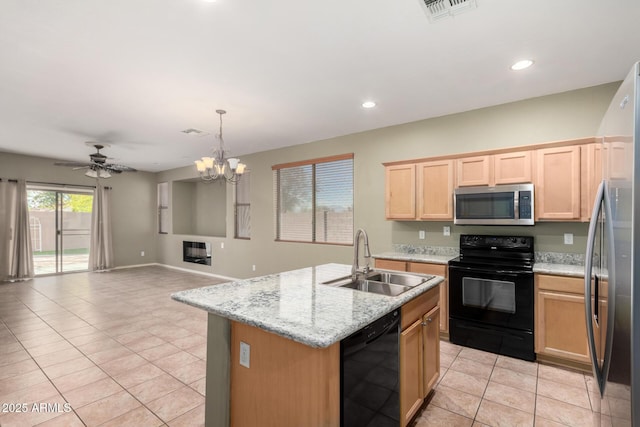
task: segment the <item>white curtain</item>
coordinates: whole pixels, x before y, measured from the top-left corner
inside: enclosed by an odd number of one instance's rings
[[[0,182],[0,281],[7,281],[26,280],[32,278],[34,272],[29,221],[26,184],[26,180],[12,181],[4,181]]]
[[[111,220],[111,189],[107,187],[103,187],[98,181],[93,200],[92,217],[91,242],[89,261],[89,269],[95,271],[108,270],[114,266],[113,261],[112,233]]]

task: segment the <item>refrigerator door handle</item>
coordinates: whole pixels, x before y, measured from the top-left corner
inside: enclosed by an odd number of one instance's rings
[[[588,344],[589,350],[594,376],[598,384],[601,394],[603,393],[604,379],[598,363],[594,333],[593,322],[593,309],[591,297],[592,291],[592,281],[593,259],[597,225],[603,203],[605,182],[603,180],[599,186],[597,192],[591,217],[589,227],[586,247],[585,262],[585,272],[584,276],[585,282],[585,290],[584,294],[585,306],[585,314]]]

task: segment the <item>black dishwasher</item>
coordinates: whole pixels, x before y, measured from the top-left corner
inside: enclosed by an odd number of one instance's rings
[[[399,399],[399,352],[400,310],[395,310],[341,341],[340,349],[341,353],[341,427],[384,427],[389,426],[398,427],[400,418]]]

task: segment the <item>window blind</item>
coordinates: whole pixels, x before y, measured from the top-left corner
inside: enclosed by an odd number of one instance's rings
[[[306,242],[341,244],[352,244],[353,238],[353,155],[347,155],[274,167],[274,203],[276,211],[276,240]]]

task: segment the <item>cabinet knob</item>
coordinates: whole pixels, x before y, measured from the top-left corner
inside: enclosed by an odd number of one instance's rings
[[[430,317],[429,316],[426,320],[426,322],[424,321],[422,322],[422,326],[429,326],[427,325],[433,321],[434,320]]]

